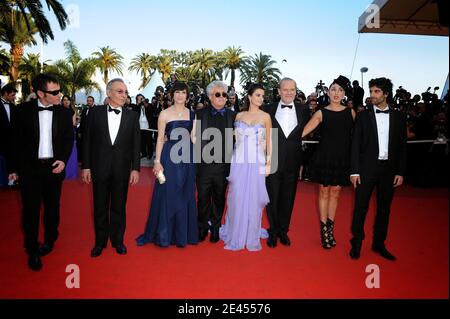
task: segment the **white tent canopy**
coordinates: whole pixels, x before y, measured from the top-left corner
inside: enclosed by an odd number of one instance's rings
[[[405,1],[397,0],[375,0],[359,18],[358,29],[358,33],[380,33],[403,34],[420,35],[449,36],[449,31],[448,22],[442,22],[444,16],[449,13],[445,11],[448,9],[450,0],[409,0]]]
[[[139,93],[143,94],[146,98],[150,99],[153,97],[157,87],[160,86],[165,87],[165,85],[163,81],[162,82],[162,77],[160,73],[156,70],[153,75],[146,87]]]

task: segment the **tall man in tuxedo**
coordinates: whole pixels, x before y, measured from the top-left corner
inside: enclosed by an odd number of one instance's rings
[[[126,222],[126,203],[129,183],[133,186],[139,182],[140,160],[140,133],[139,122],[137,113],[121,107],[125,104],[128,94],[126,84],[120,79],[113,79],[108,84],[106,89],[110,104],[102,106],[97,106],[90,112],[87,125],[84,132],[83,147],[82,178],[85,183],[93,182],[95,240],[95,245],[91,252],[91,257],[99,257],[106,246],[109,238],[117,253],[123,255],[127,253],[127,249],[124,243],[124,237]]]
[[[151,159],[153,155],[153,142],[152,138],[153,132],[150,131],[152,119],[152,110],[149,103],[149,100],[144,98],[138,104],[133,106],[133,111],[137,112],[139,117],[140,130],[141,138],[141,157],[146,157],[149,159]]]
[[[82,162],[82,150],[83,132],[85,127],[87,123],[87,119],[89,115],[90,111],[94,106],[95,104],[95,100],[93,96],[88,96],[86,100],[86,108],[83,108],[81,114],[80,119],[80,123],[77,129],[77,150],[78,158],[79,162]]]
[[[55,77],[47,74],[38,74],[31,83],[38,99],[27,102],[18,107],[13,124],[12,160],[8,166],[10,180],[16,180],[20,177],[23,218],[23,226],[25,238],[25,248],[29,256],[28,264],[30,269],[38,272],[42,267],[40,257],[46,255],[52,251],[59,234],[58,229],[60,218],[60,202],[62,183],[65,176],[65,166],[71,154],[73,143],[73,128],[71,112],[60,105],[61,95],[60,85]],[[38,243],[41,201],[44,205],[44,223],[45,229],[43,246]]]
[[[227,185],[226,177],[229,175],[232,152],[233,138],[232,131],[236,114],[235,112],[225,107],[227,100],[227,85],[220,81],[214,81],[208,85],[206,90],[212,106],[197,111],[197,120],[199,120],[201,125],[201,136],[197,137],[197,146],[200,140],[201,153],[202,155],[201,161],[197,167],[197,177],[196,177],[198,197],[198,210],[199,240],[203,242],[206,238],[209,230],[211,231],[210,242],[215,243],[219,241],[219,230],[225,206],[225,197]],[[215,138],[219,138],[219,144],[221,149],[214,148],[210,150],[207,145],[215,140]],[[214,136],[214,132],[221,133]]]
[[[279,166],[271,169],[275,171],[266,178],[266,185],[270,201],[266,208],[270,227],[267,245],[272,248],[277,247],[278,237],[281,243],[286,246],[290,246],[291,242],[288,234],[291,217],[294,204],[300,168],[302,160],[302,152],[301,135],[309,117],[309,111],[306,106],[294,103],[297,89],[296,82],[290,78],[285,78],[280,81],[278,92],[281,98],[280,102],[277,102],[266,106],[264,110],[271,115],[274,131],[277,131],[278,139],[273,139],[274,145],[271,162],[272,166],[277,163]]]
[[[364,225],[372,192],[377,188],[377,206],[372,245],[372,250],[387,259],[393,261],[397,259],[385,248],[385,240],[387,239],[390,210],[395,188],[402,185],[406,167],[407,139],[406,117],[403,113],[390,109],[387,101],[392,95],[392,82],[386,78],[378,78],[369,81],[370,93],[373,106],[359,113],[356,119],[351,152],[351,180],[355,190],[355,203],[353,215],[352,228],[353,237],[351,243],[350,257],[357,260],[360,256],[361,246],[365,237],[364,230]]]
[[[2,89],[1,87],[0,96],[1,96],[0,101],[0,156],[4,159],[6,166],[6,171],[0,177],[0,185],[5,184],[6,186],[8,177],[7,174],[8,169],[7,167],[9,162],[11,162],[11,150],[12,128],[12,123],[15,117],[16,107],[14,103],[15,101],[17,90],[13,84],[6,84]]]

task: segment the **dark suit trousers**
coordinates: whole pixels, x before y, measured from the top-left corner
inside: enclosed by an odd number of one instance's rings
[[[375,222],[374,226],[373,241],[373,245],[383,245],[387,237],[391,203],[393,198],[395,188],[393,187],[394,175],[388,164],[384,163],[378,162],[374,176],[370,178],[361,175],[361,184],[355,189],[355,205],[352,223],[352,230],[353,236],[352,243],[360,246],[365,237],[364,225],[369,206],[371,195],[376,186],[377,192],[377,205]]]
[[[204,234],[208,232],[208,229],[217,230],[220,228],[225,205],[225,198],[227,185],[228,183],[226,179],[228,171],[223,168],[221,164],[216,166],[200,169],[198,171],[196,180],[198,196],[198,215],[199,233]],[[211,226],[207,223],[211,221]]]
[[[266,179],[266,185],[270,201],[266,208],[268,218],[270,227],[269,233],[276,235],[281,233],[288,234],[290,222],[294,204],[298,180],[299,172],[277,172],[268,176]]]
[[[40,221],[40,211],[42,201],[44,208],[44,241],[50,243],[54,243],[57,239],[59,235],[58,228],[60,221],[60,201],[62,184],[64,173],[58,174],[52,173],[52,166],[53,160],[50,160],[46,163],[40,163],[36,171],[29,175],[24,175],[20,176],[23,218],[23,226],[25,238],[24,246],[28,254],[36,254],[39,246],[38,241]]]
[[[95,245],[105,247],[109,237],[113,247],[123,243],[126,224],[126,204],[128,189],[128,180],[118,180],[111,177],[105,179],[93,179],[94,213],[95,241]]]
[[[154,133],[148,130],[141,130],[141,152],[142,156],[147,156],[145,157],[151,158],[153,155],[153,147],[152,134]]]

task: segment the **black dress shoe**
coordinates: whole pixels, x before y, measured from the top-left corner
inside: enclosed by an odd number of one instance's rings
[[[356,246],[352,246],[352,247],[349,254],[350,254],[351,259],[356,260],[360,258],[360,255],[361,247]]]
[[[219,231],[218,229],[213,229],[211,232],[210,238],[210,242],[212,243],[216,243],[220,240]]]
[[[95,246],[91,251],[91,257],[95,258],[101,255],[104,247],[102,246]]]
[[[119,246],[118,244],[115,248],[117,253],[121,255],[123,255],[127,254],[127,249],[125,245],[121,244]]]
[[[44,243],[44,244],[39,247],[39,254],[41,257],[44,256],[48,255],[51,251],[52,252],[54,245],[53,243],[45,242]]]
[[[205,241],[208,234],[208,232],[200,232],[199,235],[199,242],[201,242]]]
[[[268,247],[275,248],[277,245],[277,237],[275,235],[269,234],[269,236],[266,243]]]
[[[279,234],[280,242],[280,243],[286,246],[290,246],[291,244],[291,243],[290,239],[286,233],[281,233]]]
[[[384,258],[391,261],[395,261],[396,259],[396,257],[389,252],[386,248],[385,246],[372,246],[372,250],[377,253],[379,254]]]
[[[36,271],[40,271],[42,268],[42,263],[40,259],[39,255],[35,254],[37,255],[30,255],[28,261],[28,265],[31,270]]]

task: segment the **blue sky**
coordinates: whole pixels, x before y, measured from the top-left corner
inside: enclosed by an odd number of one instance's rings
[[[319,80],[323,80],[327,85],[340,74],[350,77],[351,70],[358,38],[357,27],[359,17],[372,0],[322,0],[316,1],[294,0],[235,0],[219,1],[209,0],[173,1],[153,0],[130,0],[126,2],[113,0],[63,0],[62,2],[77,19],[79,24],[60,32],[52,15],[48,14],[55,33],[55,39],[44,47],[44,59],[56,60],[64,56],[63,42],[71,38],[85,58],[100,47],[109,45],[123,55],[127,66],[133,57],[143,52],[157,54],[161,48],[183,51],[203,48],[222,50],[231,45],[240,46],[248,56],[261,52],[272,55],[283,75],[296,79],[300,88],[307,94],[311,93]],[[361,34],[352,79],[361,79],[360,68],[364,66],[370,69],[364,76],[364,89],[371,77],[387,76],[393,80],[395,87],[401,85],[414,93],[421,93],[429,86],[443,86],[448,73],[449,42],[447,37],[375,34]],[[124,77],[129,84],[130,92],[135,96],[139,82],[139,76],[125,72]],[[26,48],[26,52],[39,52],[39,47]],[[74,12],[69,5],[76,6]]]

